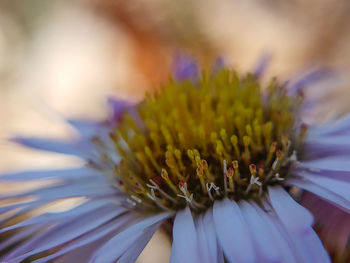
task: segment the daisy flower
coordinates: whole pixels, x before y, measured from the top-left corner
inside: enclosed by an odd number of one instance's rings
[[[17,181],[23,185],[36,180],[42,183],[37,189],[10,194],[0,194],[1,206],[1,238],[0,245],[2,262],[48,262],[55,259],[61,262],[134,262],[157,229],[164,227],[172,229],[172,248],[170,262],[330,262],[330,258],[313,228],[313,215],[290,195],[292,189],[303,189],[345,212],[350,213],[350,117],[346,116],[319,126],[304,124],[303,115],[318,103],[303,95],[302,88],[322,75],[318,73],[310,75],[291,85],[280,84],[275,78],[265,85],[260,84],[261,66],[256,72],[242,76],[227,68],[219,61],[213,70],[200,72],[195,62],[180,58],[173,78],[161,89],[146,95],[143,101],[137,104],[115,100],[108,100],[114,112],[105,122],[94,122],[67,120],[81,135],[78,140],[64,141],[51,139],[16,137],[13,141],[32,148],[77,156],[86,161],[83,167],[59,170],[31,171],[1,175],[0,182]],[[84,202],[68,210],[57,212],[34,213],[51,203],[83,196]]]

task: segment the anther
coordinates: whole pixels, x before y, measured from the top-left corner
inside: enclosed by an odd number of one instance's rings
[[[231,163],[233,164],[234,172],[234,177],[235,181],[239,181],[240,177],[239,168],[239,164],[237,160],[235,160]]]
[[[206,193],[205,180],[203,174],[203,168],[202,166],[198,166],[196,170],[197,175],[200,181],[203,193]]]
[[[247,165],[249,164],[251,156],[249,148],[251,142],[251,138],[248,136],[244,136],[243,139],[244,148],[244,152],[242,156],[245,163]]]
[[[232,167],[229,167],[228,171],[227,169],[227,176],[229,180],[229,188],[231,192],[234,192],[234,183],[233,179],[234,173],[234,169]]]
[[[235,151],[236,158],[239,159],[240,159],[240,151],[238,145],[238,139],[236,135],[232,135],[230,139]]]
[[[277,142],[273,142],[270,146],[267,158],[265,164],[265,166],[269,166],[269,165],[276,150],[277,144]]]
[[[214,199],[211,193],[211,189],[214,189],[215,193],[216,191],[217,196],[220,196],[221,195],[219,189],[221,188],[217,186],[212,182],[209,184],[210,183],[206,183],[206,187],[208,195],[212,202],[213,200],[214,202]]]
[[[165,181],[170,188],[171,188],[176,195],[178,192],[177,187],[173,184],[168,175],[167,171],[163,168],[161,172],[161,176]]]

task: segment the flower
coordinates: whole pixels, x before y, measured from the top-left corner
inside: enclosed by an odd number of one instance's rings
[[[13,141],[32,148],[79,156],[87,163],[82,167],[62,170],[34,171],[3,175],[0,180],[26,182],[41,180],[42,187],[29,191],[0,196],[3,201],[0,233],[5,237],[0,243],[1,261],[18,262],[25,260],[40,262],[58,259],[64,262],[134,262],[154,233],[163,224],[171,224],[173,241],[170,262],[278,262],[329,262],[330,258],[312,227],[314,218],[309,211],[293,199],[289,189],[296,187],[307,191],[348,213],[350,209],[350,178],[349,157],[350,117],[346,116],[319,126],[303,124],[303,113],[316,103],[304,96],[302,90],[307,83],[323,75],[312,74],[288,87],[274,79],[262,90],[259,78],[263,69],[243,77],[222,66],[222,60],[214,70],[200,74],[194,62],[182,57],[175,72],[175,78],[160,90],[147,95],[142,103],[134,105],[122,101],[108,100],[114,112],[105,122],[67,121],[82,134],[78,140],[68,142],[47,139],[16,137]],[[85,202],[67,211],[52,213],[30,214],[49,203],[84,196]]]

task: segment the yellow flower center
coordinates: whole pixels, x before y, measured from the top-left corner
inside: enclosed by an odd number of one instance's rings
[[[257,78],[252,75],[240,77],[233,71],[224,69],[214,75],[204,72],[196,84],[189,81],[180,82],[172,81],[160,90],[148,95],[137,107],[139,117],[136,122],[128,113],[123,116],[118,126],[110,135],[121,158],[121,162],[115,165],[114,176],[119,183],[119,187],[130,196],[129,203],[134,206],[140,205],[152,209],[167,209],[176,210],[188,205],[195,211],[201,211],[211,206],[214,200],[226,197],[234,200],[253,199],[258,202],[264,195],[267,186],[280,183],[286,178],[291,163],[296,157],[296,150],[300,147],[305,131],[296,127],[296,114],[301,101],[299,97],[288,96],[286,90],[274,79],[262,90]]]

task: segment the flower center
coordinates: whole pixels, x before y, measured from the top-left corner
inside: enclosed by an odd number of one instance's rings
[[[273,79],[265,89],[261,89],[258,79],[252,75],[240,77],[233,71],[224,69],[214,75],[204,72],[195,84],[189,81],[178,82],[172,81],[160,90],[148,95],[137,107],[137,119],[133,114],[125,113],[116,129],[110,134],[121,161],[114,164],[114,175],[120,188],[131,197],[127,200],[130,205],[153,209],[158,208],[176,210],[188,205],[195,211],[201,211],[211,206],[214,200],[226,197],[237,201],[241,199],[252,199],[258,202],[264,195],[268,185],[278,184],[287,178],[290,165],[296,158],[296,152],[303,140],[305,129],[296,126],[297,111],[301,102],[301,98],[288,96],[286,90]]]

